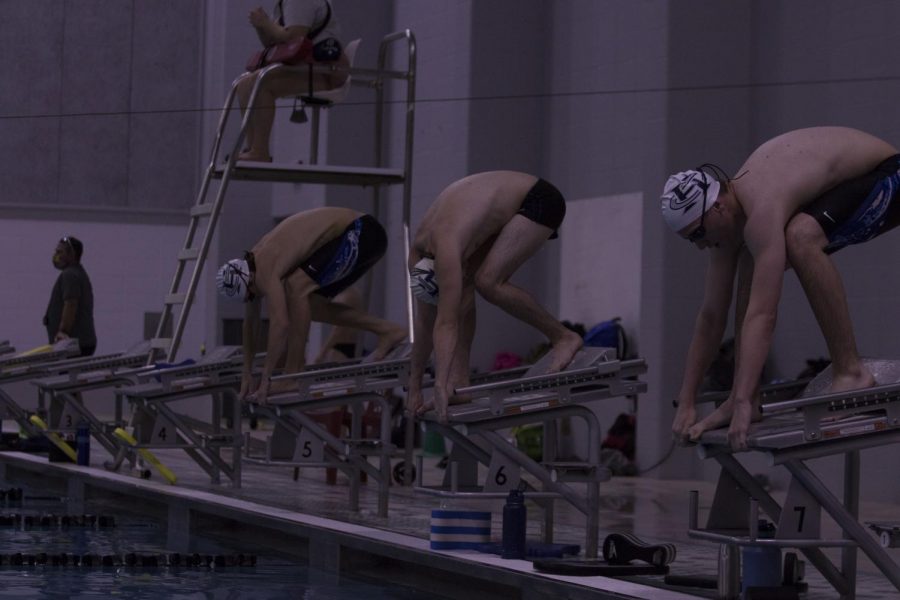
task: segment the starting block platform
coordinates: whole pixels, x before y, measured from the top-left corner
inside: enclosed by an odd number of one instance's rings
[[[107,464],[108,469],[117,471],[127,458],[133,466],[139,456],[153,464],[158,461],[151,451],[159,449],[181,449],[209,475],[212,483],[219,484],[223,473],[235,488],[240,488],[241,404],[238,398],[238,388],[243,361],[242,347],[236,346],[222,346],[214,349],[195,363],[181,366],[145,368],[134,373],[134,385],[119,388],[116,392],[117,402],[128,402],[132,410],[130,425],[133,433],[113,431],[117,447],[114,460]],[[206,396],[210,398],[210,416],[208,421],[181,414],[173,405],[177,402]],[[220,452],[224,448],[231,449],[230,460],[226,460]],[[174,482],[162,469],[158,469],[170,482]],[[225,414],[226,404],[230,409],[230,414]]]
[[[80,357],[80,349],[76,339],[66,339],[51,345],[40,347],[40,351],[29,351],[24,353],[0,357],[0,406],[3,418],[12,418],[28,435],[39,435],[43,432],[30,421],[31,414],[14,398],[3,387],[10,384],[30,381],[40,378],[63,374],[72,374],[88,370],[91,363],[120,357],[121,353],[97,357]],[[39,404],[38,413],[44,408]]]
[[[80,423],[88,424],[92,435],[109,453],[115,454],[117,446],[112,435],[114,428],[124,426],[121,402],[115,402],[113,422],[104,422],[85,406],[84,395],[94,390],[132,384],[132,375],[145,361],[151,345],[148,341],[142,341],[120,354],[70,360],[56,365],[65,369],[63,374],[35,379],[30,382],[38,388],[38,413],[47,417],[48,431],[58,434],[74,434]]]
[[[774,546],[799,548],[839,594],[851,596],[856,578],[856,550],[861,549],[900,592],[900,568],[858,520],[860,450],[900,443],[900,361],[865,359],[865,363],[876,378],[877,386],[848,392],[826,393],[831,383],[831,366],[810,381],[798,398],[762,404],[763,419],[751,425],[747,439],[748,451],[765,453],[772,465],[784,465],[792,477],[784,504],[778,504],[732,454],[726,428],[705,432],[699,440],[698,449],[702,457],[716,459],[722,469],[706,529],[697,527],[696,499],[692,498],[689,533],[691,537],[734,546]],[[807,460],[834,455],[844,455],[842,500],[838,499],[806,464]],[[776,536],[771,539],[759,539],[754,526],[759,508],[777,523]],[[843,530],[843,538],[824,540],[820,534],[821,514],[824,509]],[[822,547],[840,547],[842,556],[840,569],[821,551]],[[895,529],[872,527],[882,538],[895,543],[897,534]]]
[[[383,361],[363,361],[313,366],[301,373],[274,377],[273,381],[295,381],[298,391],[270,396],[266,404],[243,404],[238,397],[243,361],[242,348],[234,346],[216,348],[195,363],[171,366],[144,365],[148,347],[145,343],[121,354],[51,363],[52,368],[34,358],[15,362],[15,370],[5,374],[6,380],[32,378],[40,393],[41,405],[49,404],[47,434],[72,433],[80,423],[88,422],[93,437],[115,458],[104,466],[116,471],[127,461],[134,467],[138,460],[156,469],[171,484],[177,477],[153,452],[159,449],[181,449],[209,475],[212,483],[219,484],[223,475],[237,489],[241,484],[241,465],[244,460],[274,465],[319,466],[335,467],[348,473],[351,483],[351,505],[359,510],[359,476],[364,473],[379,484],[379,514],[386,517],[391,473],[391,406],[384,392],[407,384],[409,369],[409,345],[400,346]],[[244,407],[252,413],[269,417],[275,424],[275,432],[267,442],[265,456],[255,456],[241,430]],[[350,437],[333,436],[307,412],[347,405],[351,416]],[[113,388],[116,415],[112,422],[103,422],[86,407],[82,395],[103,388]],[[211,399],[209,419],[182,414],[178,402]],[[44,432],[29,420],[29,413],[19,408],[17,416],[29,431]],[[366,435],[367,419],[380,412],[376,435]],[[0,401],[10,405],[7,412],[15,412],[18,407],[11,398],[4,399],[0,388]],[[130,419],[122,418],[125,404],[131,409]],[[378,456],[378,467],[368,463],[368,456]],[[265,355],[256,356],[257,365]]]
[[[42,346],[20,353],[5,352],[0,358],[0,374],[4,375],[38,369],[38,365],[80,356],[80,350],[77,339],[68,338],[55,343]]]
[[[792,380],[769,384],[761,386],[758,392],[763,404],[797,398],[806,388],[813,378],[804,378],[802,379]],[[730,394],[730,390],[723,391],[712,391],[703,393],[698,396],[696,400],[698,404],[714,402],[717,406],[726,400]]]
[[[470,403],[449,406],[448,423],[440,423],[433,412],[425,415],[426,426],[451,440],[453,446],[443,484],[439,486],[424,486],[420,479],[415,489],[420,492],[443,497],[474,498],[503,498],[523,482],[522,473],[526,472],[540,482],[538,487],[526,486],[525,497],[541,505],[545,513],[544,542],[551,543],[553,534],[553,501],[562,498],[586,517],[585,550],[588,557],[597,558],[599,536],[599,484],[609,479],[610,473],[600,460],[602,431],[596,416],[584,403],[620,396],[633,396],[646,391],[646,384],[636,378],[647,371],[644,359],[616,360],[615,349],[588,347],[579,351],[565,370],[547,374],[551,357],[547,356],[523,372],[519,370],[488,374],[480,381],[476,377],[472,385],[455,390],[457,395],[472,398]],[[588,430],[588,454],[583,460],[558,460],[557,424],[562,418],[582,418]],[[534,423],[544,424],[544,441],[541,461],[535,461],[497,430]],[[478,464],[488,467],[484,483],[478,482]],[[570,484],[584,484],[584,493]]]
[[[410,345],[404,344],[396,348],[380,361],[363,360],[358,362],[321,368],[314,365],[302,372],[273,377],[272,383],[288,381],[297,386],[296,391],[270,395],[265,404],[247,403],[251,412],[271,419],[275,425],[274,433],[267,438],[264,454],[254,454],[246,442],[243,460],[267,466],[335,468],[345,473],[350,481],[350,509],[359,511],[360,473],[370,476],[378,486],[378,515],[387,517],[390,483],[392,472],[390,461],[395,449],[391,441],[391,406],[385,394],[395,388],[406,386],[408,382]],[[343,407],[348,409],[351,417],[349,437],[345,438],[332,432],[311,413]],[[367,436],[362,419],[367,411],[378,415],[378,433]],[[368,462],[369,456],[375,456],[378,462],[377,468]],[[411,446],[406,459],[407,466],[411,461]]]

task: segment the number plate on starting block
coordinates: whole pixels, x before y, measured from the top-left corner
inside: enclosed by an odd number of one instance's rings
[[[324,462],[324,443],[318,438],[310,433],[308,429],[305,427],[300,431],[295,448],[293,460],[296,462],[315,462],[319,463]]]
[[[483,488],[484,492],[505,492],[513,489],[517,489],[521,478],[520,467],[514,462],[501,453],[495,451],[492,455],[487,476]]]

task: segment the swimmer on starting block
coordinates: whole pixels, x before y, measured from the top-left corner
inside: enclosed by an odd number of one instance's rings
[[[455,389],[469,384],[469,355],[475,328],[475,289],[487,300],[546,335],[553,347],[550,373],[564,369],[582,345],[582,338],[564,326],[535,301],[527,292],[508,282],[514,272],[550,238],[555,238],[565,215],[565,199],[553,185],[533,175],[509,171],[495,171],[471,175],[453,183],[442,192],[426,213],[413,241],[408,260],[412,290],[417,300],[414,341],[411,359],[407,410],[420,414],[434,407],[440,421],[446,422],[448,407]],[[435,356],[434,406],[424,405],[421,386],[424,370],[433,348]]]
[[[817,127],[792,131],[769,140],[752,153],[732,179],[713,164],[678,173],[668,179],[661,199],[664,221],[683,238],[710,252],[703,303],[695,324],[673,424],[674,436],[695,441],[705,431],[729,424],[728,440],[735,451],[745,448],[749,424],[759,416],[758,382],[771,342],[786,267],[795,270],[826,340],[835,375],[829,392],[840,392],[872,386],[875,380],[858,355],[842,279],[828,255],[846,246],[867,241],[900,224],[900,203],[894,199],[900,190],[900,155],[892,145],[862,131],[841,127]],[[710,415],[697,423],[695,397],[704,373],[714,357],[725,330],[735,276],[738,280],[735,319],[737,357],[734,383],[729,399]]]
[[[369,331],[379,337],[372,357],[379,359],[408,336],[405,328],[333,300],[335,296],[351,285],[382,257],[386,249],[387,237],[381,224],[371,216],[347,208],[325,207],[298,213],[281,222],[240,259],[230,260],[218,270],[216,281],[219,292],[227,298],[246,303],[243,336],[244,362],[240,398],[265,404],[268,394],[291,390],[293,383],[287,382],[270,388],[269,378],[286,353],[285,373],[299,372],[305,364],[305,349],[311,320]],[[251,371],[260,321],[261,301],[264,296],[268,299],[269,327],[267,353],[259,384],[254,391]]]

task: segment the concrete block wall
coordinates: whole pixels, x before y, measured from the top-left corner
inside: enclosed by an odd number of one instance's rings
[[[191,0],[166,6],[145,2],[63,1],[25,2],[0,3],[0,20],[5,24],[0,39],[0,53],[9,58],[0,67],[5,91],[0,102],[0,133],[5,141],[0,151],[0,177],[4,182],[4,203],[163,208],[189,207],[196,178],[201,64],[200,39],[201,0]]]

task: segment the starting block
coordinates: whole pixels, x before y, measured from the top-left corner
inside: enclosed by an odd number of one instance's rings
[[[647,390],[643,383],[636,380],[636,376],[647,371],[643,360],[619,361],[615,359],[615,350],[609,348],[587,347],[579,351],[565,370],[555,373],[547,373],[552,358],[549,354],[530,367],[522,376],[511,379],[490,380],[455,390],[457,395],[473,398],[471,403],[450,407],[452,421],[478,421],[487,417],[485,407],[494,416],[509,415],[582,401],[586,398],[593,400],[605,398],[633,395]]]
[[[85,395],[95,390],[133,384],[135,371],[143,364],[150,349],[149,341],[141,341],[122,353],[109,355],[72,359],[55,364],[61,374],[31,381],[38,389],[39,413],[46,413],[50,430],[58,434],[73,434],[80,422],[88,424],[92,436],[111,454],[115,454],[117,446],[113,433],[115,428],[123,425],[121,403],[116,401],[113,422],[104,422],[84,404]]]
[[[237,346],[224,346],[213,349],[196,363],[164,368],[141,369],[135,373],[135,385],[122,387],[116,391],[117,401],[126,401],[132,406],[131,434],[124,430],[113,432],[118,447],[113,460],[105,465],[109,470],[118,470],[126,458],[133,464],[138,455],[156,468],[167,481],[174,483],[175,475],[159,463],[154,451],[160,449],[181,449],[209,475],[212,483],[220,483],[220,476],[224,474],[235,488],[240,487],[241,409],[237,389],[243,358],[242,349]],[[209,422],[179,413],[173,406],[175,402],[205,396],[211,397],[211,413]],[[223,411],[226,401],[230,401],[231,415],[226,415]],[[230,461],[221,455],[222,448],[230,449]],[[222,420],[230,421],[230,426],[222,428]]]
[[[170,484],[175,484],[177,480],[176,475],[165,465],[149,450],[139,446],[137,440],[122,428],[116,428],[113,433],[118,438],[127,444],[135,448],[138,453],[145,461],[156,469],[166,480]]]
[[[422,465],[416,469],[420,475],[415,491],[443,497],[486,498],[503,498],[522,481],[523,471],[539,482],[539,487],[530,485],[524,495],[544,507],[544,543],[551,543],[553,534],[553,501],[562,498],[586,517],[585,555],[595,558],[598,552],[599,520],[599,484],[609,479],[611,474],[600,459],[602,431],[596,416],[584,403],[614,397],[636,395],[646,391],[646,384],[636,378],[647,370],[643,359],[618,361],[612,348],[587,347],[579,351],[565,370],[555,373],[546,373],[552,357],[546,356],[526,371],[514,370],[473,378],[472,385],[455,390],[457,395],[472,398],[470,403],[449,406],[447,424],[440,423],[433,412],[425,414],[426,426],[453,441],[453,448],[442,486],[426,486],[421,481]],[[582,418],[588,429],[588,456],[583,460],[570,461],[557,460],[557,421],[571,417]],[[533,423],[544,424],[544,444],[541,462],[535,461],[497,430]],[[483,483],[478,482],[478,464],[487,466],[487,475]],[[585,484],[584,493],[573,487],[572,483]]]
[[[290,381],[296,383],[298,390],[269,396],[266,404],[248,404],[251,412],[267,417],[275,423],[273,434],[267,438],[265,454],[252,453],[248,439],[243,460],[266,466],[279,466],[335,468],[345,473],[350,481],[350,509],[359,510],[359,489],[360,471],[372,478],[378,485],[378,515],[387,517],[391,472],[390,459],[395,449],[391,441],[391,407],[383,392],[408,385],[410,344],[402,344],[380,361],[364,360],[324,367],[312,366],[303,372],[272,377],[272,381]],[[347,439],[335,435],[306,412],[348,406],[351,416],[350,435]],[[363,435],[362,417],[369,404],[375,404],[380,416],[377,436],[367,437]],[[379,462],[377,468],[368,462],[368,456],[375,456]]]
[[[44,362],[49,362],[61,360],[67,358],[78,356],[81,352],[77,339],[68,338],[52,344],[42,345],[20,353],[0,358],[0,370],[7,372],[14,370],[18,367],[26,366]]]
[[[17,422],[21,429],[31,435],[38,435],[43,433],[30,419],[32,410],[26,410],[2,387],[8,384],[20,383],[79,370],[88,361],[100,358],[81,358],[77,340],[67,339],[54,344],[40,347],[41,352],[28,351],[24,353],[0,357],[0,406],[3,418],[12,418]],[[47,415],[39,398],[38,411],[43,418]],[[119,354],[109,356],[121,356]]]
[[[896,588],[900,591],[900,568],[883,549],[897,543],[897,529],[875,524],[870,525],[880,536],[881,546],[860,523],[856,514],[859,501],[859,450],[900,443],[900,361],[865,359],[865,363],[876,378],[877,386],[847,392],[825,393],[831,383],[831,366],[809,382],[800,397],[762,404],[763,421],[751,424],[747,439],[748,451],[764,453],[773,465],[783,465],[792,476],[785,502],[780,506],[733,456],[728,441],[726,428],[705,432],[697,443],[701,457],[714,459],[723,467],[706,528],[697,527],[696,499],[692,497],[689,533],[691,537],[733,546],[764,545],[799,548],[840,595],[854,594],[857,548],[861,549]],[[806,464],[807,460],[834,455],[844,455],[843,501],[835,496]],[[761,507],[778,525],[774,539],[758,539],[753,529],[757,512]],[[840,539],[821,539],[819,528],[823,509],[844,531]],[[842,569],[838,569],[822,551],[822,547],[840,547]]]

